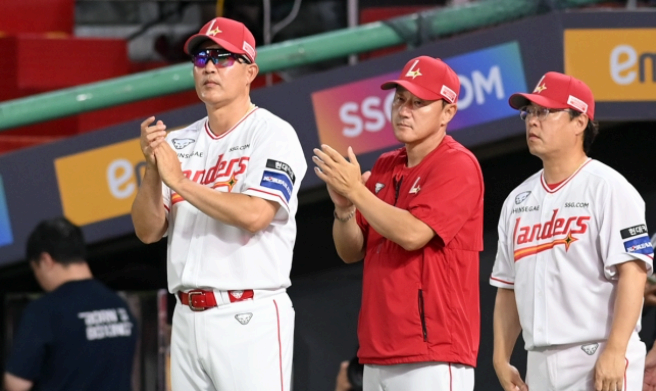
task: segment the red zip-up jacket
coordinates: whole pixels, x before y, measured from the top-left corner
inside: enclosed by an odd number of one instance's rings
[[[483,247],[483,202],[484,186],[480,166],[472,153],[447,135],[437,148],[427,155],[419,165],[408,169],[406,149],[402,148],[382,155],[375,164],[366,186],[383,201],[408,211],[432,228],[436,235],[421,250],[407,251],[397,244],[383,237],[371,227],[361,214],[357,213],[357,221],[365,237],[365,251],[362,304],[359,319],[358,335],[360,346],[358,354],[361,363],[383,365],[420,362],[445,362],[476,366],[480,335],[479,279],[479,253]]]

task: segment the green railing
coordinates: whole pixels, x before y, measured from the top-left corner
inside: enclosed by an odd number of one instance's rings
[[[465,5],[443,8],[397,18],[386,22],[375,22],[355,27],[288,41],[259,48],[257,60],[261,73],[271,72],[410,42],[420,36],[432,38],[471,30],[513,20],[547,11],[542,5],[550,2],[559,8],[568,8],[597,3],[604,0],[481,0]],[[176,65],[132,75],[36,95],[0,104],[0,130],[8,129],[99,109],[187,90],[194,88],[191,63]]]

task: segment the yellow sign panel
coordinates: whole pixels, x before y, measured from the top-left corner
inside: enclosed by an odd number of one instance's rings
[[[656,28],[638,28],[634,29],[569,29],[564,32],[564,49],[565,73],[583,80],[592,90],[596,101],[649,101],[656,100]]]
[[[55,167],[62,203],[64,215],[75,224],[84,225],[128,214],[138,189],[138,178],[141,179],[145,163],[140,147],[138,138],[60,158],[55,160]]]

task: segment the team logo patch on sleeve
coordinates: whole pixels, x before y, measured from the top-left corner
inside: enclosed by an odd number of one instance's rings
[[[270,171],[265,170],[261,181],[260,186],[266,187],[280,192],[288,203],[290,199],[293,191],[293,185],[289,177],[286,173],[282,173]]]
[[[620,231],[622,239],[627,239],[636,236],[642,235],[646,235],[648,234],[648,230],[646,224],[640,224],[642,225],[638,225],[631,227],[623,229]]]
[[[625,250],[629,253],[645,254],[648,255],[654,253],[653,247],[651,241],[647,235],[630,240],[624,242]]]
[[[288,176],[291,181],[292,184],[296,183],[295,182],[295,175],[290,165],[287,164],[283,162],[271,159],[268,159],[266,165],[267,168],[269,168],[284,172]]]

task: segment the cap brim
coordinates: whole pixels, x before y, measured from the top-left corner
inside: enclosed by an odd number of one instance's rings
[[[400,86],[406,89],[411,93],[421,99],[426,100],[437,100],[445,98],[440,94],[434,92],[410,82],[406,80],[394,80],[385,82],[381,85],[381,89],[386,90],[392,89]]]
[[[518,110],[526,106],[530,105],[530,103],[534,103],[543,107],[553,109],[564,109],[569,108],[569,106],[560,102],[550,99],[541,95],[537,94],[516,93],[516,94],[511,95],[508,102],[511,107]]]
[[[243,50],[224,40],[213,36],[209,36],[200,34],[195,34],[189,38],[186,42],[184,46],[184,51],[186,54],[190,54],[198,48],[203,42],[208,41],[212,41],[230,52],[237,54],[241,54],[246,55],[250,60],[251,56]]]

